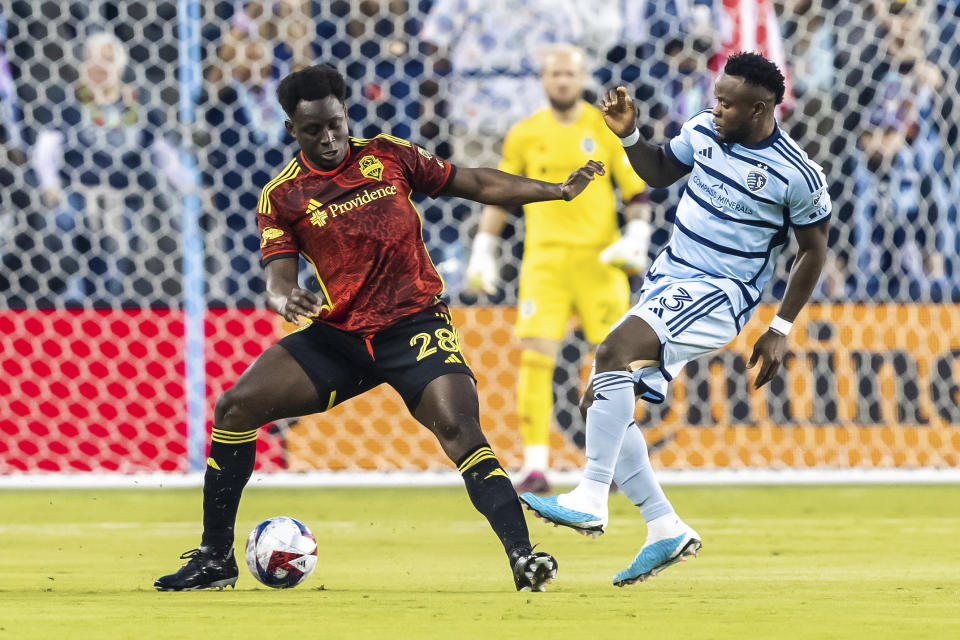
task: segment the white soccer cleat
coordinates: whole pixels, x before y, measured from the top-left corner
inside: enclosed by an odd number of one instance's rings
[[[649,536],[642,549],[626,569],[617,573],[613,579],[613,585],[620,587],[638,582],[643,582],[652,577],[658,575],[661,571],[674,564],[685,561],[688,556],[696,557],[702,545],[699,534],[680,520],[680,531],[674,536],[651,539]]]
[[[528,509],[535,512],[541,519],[556,526],[565,526],[575,530],[581,534],[596,537],[603,534],[608,522],[608,512],[605,506],[601,508],[596,505],[581,504],[572,493],[555,496],[539,497],[529,492],[521,495],[520,500]]]

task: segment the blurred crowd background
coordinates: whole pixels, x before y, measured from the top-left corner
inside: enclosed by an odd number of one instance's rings
[[[538,53],[547,43],[571,42],[585,49],[591,77],[588,100],[606,88],[624,84],[638,101],[643,134],[664,142],[689,117],[712,104],[712,83],[727,54],[740,50],[760,50],[783,65],[790,86],[779,122],[824,167],[835,208],[830,258],[815,298],[821,301],[896,302],[960,302],[960,0],[87,0],[3,0],[0,18],[0,222],[0,308],[180,307],[183,297],[185,238],[202,239],[201,274],[207,307],[261,307],[263,286],[255,212],[259,192],[295,151],[274,93],[280,77],[302,66],[328,61],[347,77],[352,136],[369,137],[382,131],[406,138],[462,166],[497,166],[501,142],[509,127],[545,103],[538,77]],[[426,243],[456,304],[514,304],[523,237],[522,216],[513,216],[506,230],[501,292],[480,298],[463,293],[464,271],[480,208],[457,200],[420,201]],[[655,227],[650,256],[664,246],[681,186],[651,192]],[[199,10],[199,56],[190,56],[185,16]],[[782,264],[767,300],[781,296],[789,261]],[[199,230],[183,211],[199,195]]]

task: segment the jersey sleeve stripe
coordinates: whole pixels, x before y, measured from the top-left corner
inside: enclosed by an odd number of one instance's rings
[[[689,171],[693,168],[693,165],[688,165],[680,160],[673,152],[669,142],[665,144],[664,143],[663,147],[666,157],[679,168]]]
[[[275,184],[284,179],[285,175],[292,169],[292,165],[296,164],[296,158],[294,158],[285,166],[283,170],[265,185],[262,191],[268,190]]]
[[[445,188],[450,184],[453,179],[457,169],[452,163],[446,162],[448,172],[446,177],[440,187],[437,188],[432,194],[428,194],[430,198],[435,198]]]
[[[297,251],[284,249],[279,251],[262,256],[260,262],[261,266],[265,266],[269,263],[275,260],[287,257],[297,257],[300,253]]]
[[[782,141],[774,143],[773,148],[791,164],[803,177],[812,194],[823,185],[820,182],[819,178],[813,170],[803,162],[802,158],[798,157],[795,151],[791,149]]]
[[[815,227],[828,222],[831,216],[827,214],[811,222],[800,224],[795,223],[791,223],[794,228],[810,228]]]
[[[824,177],[821,168],[804,153],[796,142],[787,136],[781,135],[780,139],[789,149],[793,150],[795,155],[811,173],[814,177],[814,181],[822,187],[824,183]]]
[[[293,159],[276,178],[272,180],[263,188],[257,210],[258,214],[269,214],[271,211],[269,196],[273,189],[283,182],[296,176],[299,172],[299,166],[296,159]]]
[[[378,138],[382,138],[392,142],[401,146],[412,147],[412,143],[404,139],[393,136],[385,133],[381,133],[376,136]]]

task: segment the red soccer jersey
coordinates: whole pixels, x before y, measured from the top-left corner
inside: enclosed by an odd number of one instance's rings
[[[350,139],[346,159],[332,171],[321,171],[311,166],[301,152],[262,190],[257,217],[261,237],[262,265],[279,258],[303,255],[313,266],[327,301],[319,319],[342,330],[367,334],[375,333],[404,317],[436,304],[444,286],[423,242],[421,218],[411,199],[413,191],[435,197],[454,175],[454,166],[403,139],[382,134],[372,139]]]

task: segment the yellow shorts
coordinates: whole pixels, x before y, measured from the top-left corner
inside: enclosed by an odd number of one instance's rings
[[[599,256],[604,247],[553,246],[529,247],[525,250],[520,271],[516,333],[518,337],[538,337],[560,340],[564,337],[571,316],[576,314],[588,341],[597,345],[605,338],[614,323],[618,321],[628,309],[630,292],[628,279],[621,269],[600,263]]]

